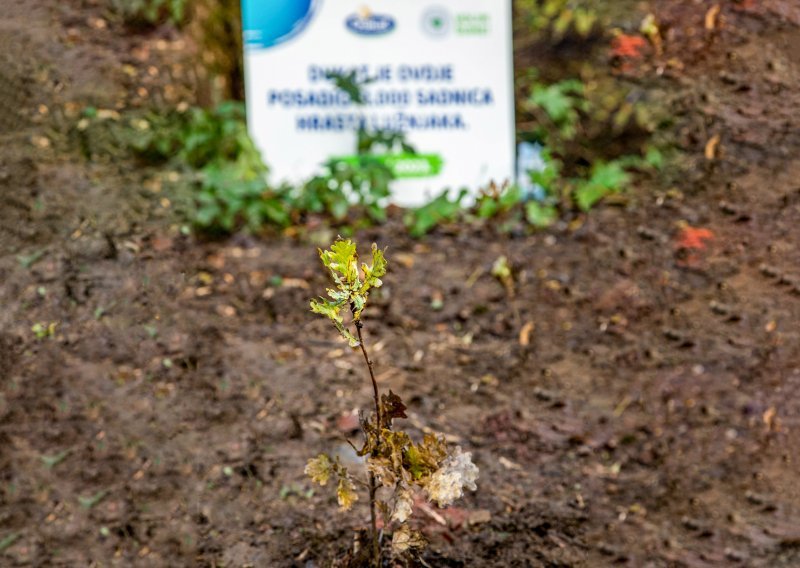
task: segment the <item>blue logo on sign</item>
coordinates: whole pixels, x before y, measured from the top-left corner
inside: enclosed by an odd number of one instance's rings
[[[392,31],[395,27],[395,20],[391,16],[376,14],[365,14],[363,15],[355,14],[347,18],[346,22],[346,26],[353,32],[360,35],[373,36],[383,35]]]
[[[302,32],[311,20],[319,0],[243,0],[242,6],[244,35],[244,42],[247,47],[260,48],[269,48],[285,42]]]

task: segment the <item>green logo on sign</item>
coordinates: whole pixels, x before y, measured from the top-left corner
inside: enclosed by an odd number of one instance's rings
[[[451,18],[449,13],[445,8],[439,7],[432,7],[425,11],[423,15],[422,22],[423,29],[429,36],[440,37],[445,36],[449,30]]]
[[[390,170],[396,179],[424,178],[437,176],[441,172],[444,162],[440,155],[432,154],[419,154],[403,153],[396,154],[370,155],[370,159],[380,163]],[[357,166],[363,158],[363,156],[347,156],[338,159],[353,166]]]
[[[460,35],[487,35],[489,32],[489,25],[490,19],[488,14],[484,13],[461,13],[456,16],[456,26],[455,24],[456,33]]]

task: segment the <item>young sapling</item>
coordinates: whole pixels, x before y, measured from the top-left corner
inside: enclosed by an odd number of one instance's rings
[[[360,424],[364,440],[362,447],[355,450],[366,462],[366,482],[350,471],[338,460],[323,453],[309,461],[304,471],[313,481],[323,486],[331,482],[336,483],[338,503],[343,510],[349,510],[358,499],[357,484],[368,488],[371,521],[370,536],[370,559],[373,566],[381,566],[381,545],[377,522],[378,512],[383,516],[383,526],[393,531],[391,547],[394,554],[403,555],[425,547],[424,537],[409,526],[408,521],[412,513],[415,493],[422,492],[428,500],[443,508],[462,496],[464,489],[475,490],[478,468],[471,462],[471,454],[463,452],[460,447],[449,449],[442,435],[426,434],[420,443],[415,443],[405,431],[394,429],[394,419],[406,418],[406,407],[399,396],[392,392],[380,394],[363,336],[362,314],[367,305],[370,289],[381,287],[387,266],[383,251],[372,245],[372,265],[359,264],[356,244],[352,240],[339,238],[328,251],[319,250],[322,262],[332,276],[335,286],[327,290],[328,298],[311,299],[311,310],[330,319],[352,348],[361,350],[373,386],[374,412],[368,415],[360,414]],[[350,313],[347,323],[343,313]]]

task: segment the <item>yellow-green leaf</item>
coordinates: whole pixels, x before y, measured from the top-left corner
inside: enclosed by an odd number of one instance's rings
[[[345,328],[340,313],[341,309],[347,307],[352,311],[354,322],[358,322],[367,302],[369,289],[383,285],[379,277],[386,273],[386,261],[382,251],[372,244],[372,265],[363,264],[364,280],[362,281],[359,273],[357,247],[353,240],[340,238],[331,245],[330,250],[319,251],[323,265],[328,268],[337,288],[327,290],[328,295],[333,301],[323,299],[311,301],[311,310],[331,319],[343,336],[348,340],[351,347],[357,347],[359,343],[352,333]]]
[[[446,444],[443,438],[438,438],[434,435],[430,434],[426,434],[423,439],[422,445],[410,444],[405,453],[405,460],[407,464],[407,470],[412,474],[414,481],[421,481],[428,477],[436,471],[447,456]]]
[[[368,287],[379,287],[383,284],[380,278],[386,274],[387,264],[383,251],[379,249],[375,243],[372,244],[372,265],[368,266],[366,263],[362,264],[362,268],[365,278],[364,286]]]
[[[335,466],[326,454],[320,454],[319,456],[308,461],[304,471],[306,475],[310,477],[312,481],[322,486],[326,485],[330,478],[335,472]]]
[[[315,313],[320,314],[330,319],[335,322],[342,322],[343,320],[340,314],[341,304],[330,302],[324,299],[312,299],[310,302],[311,311]]]
[[[353,505],[358,499],[354,484],[347,477],[341,477],[337,489],[337,497],[339,505],[343,511],[347,511],[351,509]]]
[[[356,245],[351,239],[339,239],[333,243],[330,250],[323,251],[319,251],[323,263],[331,272],[336,281],[351,288],[358,284],[358,258],[356,249]]]

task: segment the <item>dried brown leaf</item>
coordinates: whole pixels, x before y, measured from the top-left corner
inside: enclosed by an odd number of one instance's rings
[[[405,411],[407,408],[402,401],[401,398],[390,390],[388,395],[386,394],[382,395],[380,407],[381,407],[382,426],[386,428],[391,427],[392,420],[396,418],[407,418]]]
[[[396,554],[403,554],[412,549],[420,549],[425,547],[427,543],[421,533],[411,530],[407,525],[403,525],[394,532],[392,540],[392,551]]]

